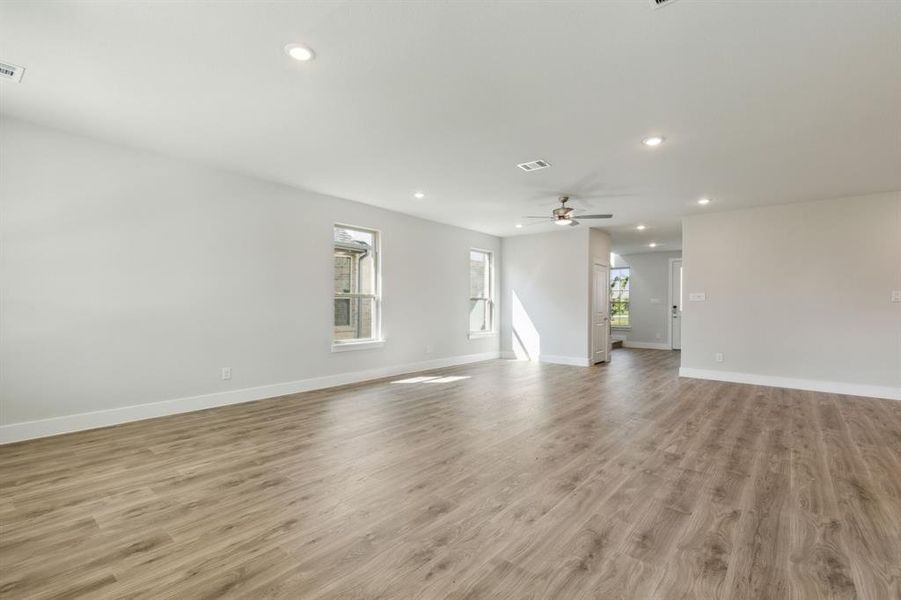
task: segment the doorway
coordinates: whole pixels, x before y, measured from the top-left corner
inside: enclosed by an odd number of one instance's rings
[[[591,364],[609,361],[609,267],[595,258],[592,269],[592,333]]]
[[[674,350],[681,350],[681,333],[682,311],[683,304],[682,297],[683,264],[681,259],[670,259],[669,288],[670,325],[669,332],[670,347]]]

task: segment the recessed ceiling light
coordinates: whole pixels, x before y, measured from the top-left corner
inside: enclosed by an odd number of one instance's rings
[[[637,230],[642,231],[646,229],[646,226],[642,224],[641,224],[636,227]]]
[[[642,140],[642,143],[647,146],[652,147],[658,146],[664,142],[665,138],[660,136],[650,136],[652,137],[647,137]]]
[[[705,197],[698,200],[697,203],[700,205],[706,205],[710,203],[710,199]]]
[[[292,58],[299,61],[307,61],[312,60],[315,56],[314,52],[309,48],[300,44],[292,43],[285,46],[285,52]]]
[[[519,229],[523,228],[523,225],[519,223],[518,222],[515,226],[515,228]]]
[[[652,242],[647,245],[652,248],[658,247],[657,246],[658,244],[656,242]]]
[[[413,194],[416,199],[422,199],[426,196],[425,195],[423,192],[419,191]]]

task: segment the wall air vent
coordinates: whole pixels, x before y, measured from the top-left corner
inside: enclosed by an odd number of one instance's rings
[[[533,171],[542,169],[550,167],[551,165],[550,163],[544,160],[536,160],[531,162],[521,163],[516,166],[525,171]]]
[[[677,0],[649,0],[652,7],[655,8],[659,8],[673,3]]]
[[[21,82],[25,68],[20,66],[13,65],[8,63],[0,62],[0,79],[9,79],[17,82]]]

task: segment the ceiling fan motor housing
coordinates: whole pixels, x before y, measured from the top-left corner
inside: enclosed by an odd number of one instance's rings
[[[574,209],[570,208],[566,206],[566,202],[570,199],[568,196],[561,196],[559,199],[561,203],[561,207],[553,210],[553,215],[556,220],[568,220],[570,216]]]

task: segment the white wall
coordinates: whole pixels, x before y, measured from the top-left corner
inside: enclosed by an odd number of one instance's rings
[[[683,220],[684,286],[683,343],[682,374],[895,398],[901,399],[901,303],[890,303],[892,290],[901,290],[901,192],[803,203],[694,216]],[[688,293],[706,292],[706,302],[688,302]],[[714,362],[716,352],[723,352],[724,362]]]
[[[503,238],[502,297],[504,306],[501,323],[501,351],[507,356],[567,364],[588,365],[590,353],[590,297],[591,257],[596,255],[608,262],[609,252],[609,238],[608,233],[584,227],[578,227],[545,233]]]
[[[586,268],[589,249],[586,229],[573,228],[562,231],[504,238],[502,243],[501,300],[504,305],[501,323],[501,352],[516,352],[520,358],[523,346],[530,360],[546,360],[552,362],[587,361],[588,328],[586,302],[589,290]]]
[[[497,354],[498,338],[468,340],[468,250],[473,246],[500,252],[500,239],[372,207],[112,145],[4,118],[0,138],[0,201],[2,205],[2,268],[0,424],[11,424],[312,378],[340,382],[327,376],[359,372],[375,374],[413,364]],[[335,221],[382,230],[384,348],[332,354],[332,225]],[[220,367],[231,366],[232,380],[220,380]],[[285,385],[272,391],[300,389]]]
[[[662,348],[669,348],[668,338],[671,321],[671,305],[669,301],[669,282],[670,260],[682,256],[682,252],[655,252],[624,255],[619,257],[616,267],[626,266],[630,267],[630,328],[626,330],[617,330],[617,336],[627,341],[626,345],[655,346]]]

